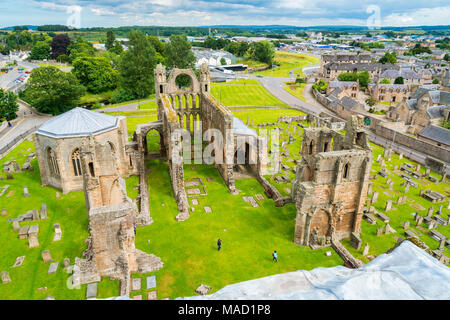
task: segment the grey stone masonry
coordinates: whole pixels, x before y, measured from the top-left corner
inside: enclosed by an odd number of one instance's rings
[[[51,274],[56,272],[58,268],[59,263],[58,262],[55,262],[51,263],[49,268],[48,270],[48,274]]]
[[[151,289],[156,287],[156,276],[150,276],[146,278],[146,289]]]

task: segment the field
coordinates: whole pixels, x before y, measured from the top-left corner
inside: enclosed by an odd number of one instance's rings
[[[258,105],[269,106],[288,107],[288,106],[269,93],[262,85],[257,85],[253,84],[249,85],[229,84],[223,84],[211,86],[211,94],[224,105],[229,106],[251,106]]]
[[[275,62],[279,64],[279,66],[275,68],[255,73],[257,75],[269,76],[278,77],[289,77],[289,71],[295,69],[299,69],[293,72],[298,76],[304,76],[304,74],[301,70],[301,68],[311,65],[319,63],[320,59],[315,57],[302,54],[283,52],[278,52],[278,50],[275,54]]]
[[[282,88],[291,94],[304,101],[306,101],[305,97],[303,95],[303,90],[305,86],[305,84],[297,84],[289,82],[285,82],[286,86]]]

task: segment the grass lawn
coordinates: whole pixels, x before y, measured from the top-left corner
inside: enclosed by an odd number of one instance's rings
[[[112,90],[97,94],[90,93],[88,92],[83,96],[81,97],[79,102],[78,105],[94,104],[109,101],[116,92],[115,90]]]
[[[72,66],[58,65],[42,63],[32,63],[38,65],[42,67],[55,67],[59,69],[72,69]]]
[[[306,85],[307,84],[297,84],[290,82],[285,82],[286,86],[282,88],[285,90],[296,97],[306,102],[306,100],[304,96],[303,95],[303,90]]]
[[[289,77],[289,71],[296,69],[302,68],[310,65],[319,63],[320,59],[315,57],[303,54],[283,52],[278,52],[278,50],[275,54],[275,62],[279,63],[279,67],[255,73],[257,75],[269,76],[278,77]],[[297,70],[293,73],[300,76],[305,76],[301,70]]]
[[[285,104],[272,95],[261,85],[220,85],[216,86],[211,86],[211,94],[217,99],[225,106],[254,105],[276,106],[285,107],[289,106]]]
[[[248,85],[261,85],[261,84],[258,80],[252,79],[236,79],[236,80],[225,82],[212,82],[211,84],[212,86],[223,85],[239,84]]]
[[[280,273],[303,269],[309,270],[319,266],[329,267],[343,264],[339,256],[335,254],[331,257],[324,256],[327,249],[314,251],[307,247],[301,247],[293,244],[294,222],[296,210],[293,204],[280,208],[275,207],[272,200],[259,201],[261,207],[253,208],[242,200],[242,196],[264,193],[262,188],[255,179],[236,180],[236,187],[244,192],[236,196],[231,195],[217,170],[212,166],[205,165],[185,166],[185,178],[200,178],[205,183],[208,195],[197,197],[199,204],[188,220],[181,223],[176,221],[177,209],[170,184],[168,167],[167,163],[156,160],[148,162],[148,167],[152,169],[148,176],[151,214],[154,220],[153,225],[137,228],[136,247],[146,252],[154,253],[164,261],[164,267],[156,273],[158,298],[188,296],[195,295],[195,289],[203,283],[212,287],[212,293],[229,284]],[[273,264],[271,254],[274,249],[279,253],[279,264]],[[217,251],[216,242],[219,237],[223,240],[221,252]],[[211,206],[212,213],[204,214],[203,206]],[[206,182],[206,177],[212,177],[212,182]],[[140,273],[134,277],[144,277]],[[143,294],[144,290],[135,294]],[[134,179],[136,186],[138,181]]]
[[[88,220],[83,192],[73,192],[56,199],[56,194],[58,190],[52,187],[42,187],[36,158],[31,163],[36,171],[32,172],[13,173],[14,180],[0,180],[0,186],[9,185],[9,189],[0,199],[0,207],[8,210],[8,216],[0,216],[0,237],[2,245],[2,254],[0,260],[0,271],[8,271],[12,281],[9,283],[0,285],[0,298],[7,300],[41,300],[50,295],[58,299],[85,299],[86,293],[86,284],[79,289],[69,290],[65,282],[71,276],[63,270],[63,259],[68,257],[73,265],[75,257],[79,257],[86,248],[84,241],[88,236]],[[13,232],[12,222],[8,224],[7,220],[26,213],[30,210],[39,209],[44,202],[48,209],[48,220],[20,222],[21,226],[39,225],[39,231],[38,235],[39,247],[33,248],[28,248],[28,239],[19,239],[17,233]],[[30,147],[34,151],[33,142],[25,141],[13,150],[4,158],[0,160],[0,165],[9,160],[16,160],[21,166],[25,161]],[[44,263],[41,256],[42,250],[49,250],[54,261],[59,263],[57,272],[53,274],[47,274],[50,263]],[[53,224],[59,223],[62,230],[62,241],[53,242],[54,230]],[[14,261],[20,256],[26,256],[21,266],[13,268]],[[27,186],[31,197],[23,198],[23,186]],[[37,290],[46,286],[47,290]],[[10,192],[14,193],[8,197]]]

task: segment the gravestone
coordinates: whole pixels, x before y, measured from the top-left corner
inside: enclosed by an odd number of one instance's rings
[[[7,172],[6,175],[6,179],[9,180],[13,180],[14,179],[12,174],[9,172]]]
[[[423,222],[423,217],[419,215],[416,225],[416,226],[420,226]]]
[[[405,230],[409,228],[410,227],[410,223],[411,222],[407,221],[406,222],[405,221],[403,225]]]
[[[142,295],[135,295],[134,297],[133,295],[133,300],[142,300]]]
[[[378,198],[378,191],[375,191],[372,196],[371,204],[372,203],[376,203]]]
[[[53,260],[50,254],[49,250],[45,250],[41,252],[42,258],[44,262],[45,263],[50,262],[54,261]]]
[[[205,213],[211,213],[212,211],[212,210],[209,206],[205,206],[204,209]]]
[[[21,227],[19,231],[19,239],[25,239],[29,236],[28,235],[29,226],[23,226],[25,227]]]
[[[406,196],[400,196],[397,201],[397,205],[401,205],[405,204],[406,200]]]
[[[372,193],[373,189],[373,185],[374,184],[370,183],[369,182],[368,189],[367,193],[370,194]]]
[[[192,205],[198,205],[199,203],[197,199],[191,199]]]
[[[427,214],[428,219],[429,218],[432,217],[434,209],[433,207],[429,207]]]
[[[59,263],[58,262],[55,262],[51,263],[49,268],[48,270],[48,274],[52,274],[56,272],[58,268]]]
[[[150,276],[146,278],[146,289],[149,289],[156,288],[156,276]]]
[[[380,153],[377,157],[376,162],[380,162],[381,158],[381,154]]]
[[[18,232],[20,229],[21,228],[19,222],[15,220],[13,222],[13,230],[14,232]]]
[[[59,192],[56,192],[56,198],[58,199],[62,198],[61,197]]]
[[[410,192],[409,191],[410,184],[408,183],[406,183],[404,193]]]
[[[86,292],[86,299],[93,299],[97,297],[97,283],[91,283],[89,284],[88,284]]]
[[[354,249],[355,248],[356,250],[360,250],[362,242],[361,238],[360,237],[357,233],[353,232],[352,232],[350,236],[350,243]]]
[[[392,208],[392,200],[388,199],[386,204],[385,209],[386,212],[391,210]]]
[[[24,197],[30,197],[30,194],[29,194],[27,186],[25,186],[23,187],[24,191]]]
[[[445,242],[446,244],[446,239],[443,239],[440,241],[439,250],[443,251],[444,250]]]
[[[363,252],[363,256],[364,256],[368,255],[370,246],[369,245],[367,242],[366,245],[364,247]]]
[[[403,155],[401,152],[399,155],[399,160],[403,159]]]
[[[442,207],[443,207],[441,204],[437,212],[436,211],[436,215],[441,215],[442,211]]]
[[[15,262],[13,266],[11,267],[17,267],[22,265],[25,258],[25,256],[19,256],[21,257],[17,257]]]
[[[32,210],[32,216],[33,218],[31,219],[35,220],[39,220],[40,216],[39,218],[39,211],[37,209],[33,209],[35,210]]]
[[[264,196],[261,194],[256,194],[255,196],[256,200],[260,201],[265,200]]]
[[[2,209],[1,212],[1,216],[7,216],[8,214],[8,213],[7,209]]]
[[[53,241],[60,241],[62,236],[62,231],[60,227],[60,224],[58,223],[56,223],[54,224],[55,232],[54,236]]]
[[[5,271],[0,274],[0,276],[3,284],[5,284],[11,282],[11,279],[8,272],[6,271]]]
[[[33,234],[30,234],[28,238],[29,242],[29,248],[31,248],[38,247],[39,245],[37,233]]]
[[[378,228],[377,230],[377,234],[375,235],[379,236],[383,234],[383,228]]]
[[[388,185],[388,189],[390,190],[394,190],[393,189],[394,182],[392,180]]]
[[[141,289],[141,278],[132,278],[132,291],[140,291]]]
[[[70,267],[70,260],[69,258],[65,258],[64,261],[64,269],[66,269]]]
[[[150,291],[148,292],[147,293],[147,300],[157,300],[157,291]]]
[[[197,294],[204,295],[208,294],[211,288],[208,286],[203,284],[199,286],[195,291]]]
[[[42,219],[46,219],[48,218],[47,213],[47,207],[45,203],[43,204],[42,205],[40,211],[41,220]]]

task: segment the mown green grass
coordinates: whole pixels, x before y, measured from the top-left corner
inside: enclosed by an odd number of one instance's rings
[[[286,86],[282,88],[285,90],[296,97],[306,102],[306,100],[304,96],[303,95],[303,90],[306,85],[307,84],[294,84],[287,82],[286,81]]]
[[[248,85],[260,85],[260,83],[258,80],[252,79],[236,79],[236,80],[225,82],[226,83],[220,82],[212,82],[211,84],[212,86],[223,85],[239,84]]]
[[[310,65],[319,63],[320,59],[315,57],[303,54],[283,52],[275,52],[275,62],[279,64],[279,66],[275,68],[266,70],[260,72],[254,73],[257,75],[269,76],[278,77],[289,77],[289,71],[296,69],[302,68]],[[304,73],[300,70],[296,70],[295,74],[299,76],[304,76]]]
[[[250,105],[257,105],[276,106],[287,107],[289,106],[279,100],[268,92],[263,86],[251,85],[250,86],[244,85],[222,85],[218,86],[211,86],[211,94],[217,99],[224,105],[229,106]]]
[[[229,284],[280,273],[303,269],[309,270],[319,266],[328,267],[342,264],[342,260],[335,254],[331,257],[324,256],[327,249],[313,251],[307,247],[300,247],[293,243],[295,208],[293,204],[280,208],[275,207],[272,200],[260,201],[261,208],[254,208],[242,200],[242,197],[265,192],[255,179],[236,180],[236,187],[244,192],[236,196],[231,195],[217,170],[213,166],[203,165],[195,165],[194,171],[189,164],[184,167],[185,178],[201,178],[206,185],[208,196],[198,197],[199,204],[188,220],[183,222],[176,222],[177,209],[170,184],[168,167],[167,163],[155,160],[147,163],[151,171],[148,177],[151,213],[154,220],[153,225],[137,228],[136,247],[146,252],[155,254],[163,260],[165,266],[156,273],[158,298],[188,296],[195,295],[195,289],[202,283],[209,285],[214,292]],[[279,257],[279,264],[272,263],[271,252],[277,250]],[[221,252],[217,251],[216,242],[219,237],[223,240]],[[203,206],[210,206],[213,212],[209,214],[204,213]],[[144,277],[148,275],[135,274],[134,277]],[[206,177],[214,178],[212,182],[207,182]],[[145,294],[143,290],[135,294]]]
[[[70,290],[67,285],[67,281],[70,275],[63,270],[63,259],[68,257],[73,265],[75,257],[79,257],[86,248],[84,241],[88,236],[88,221],[83,192],[73,192],[56,199],[56,194],[58,190],[52,187],[42,187],[37,159],[30,162],[36,171],[32,172],[13,173],[14,180],[0,180],[0,186],[9,185],[9,189],[0,199],[0,208],[8,209],[8,217],[0,216],[0,236],[2,247],[2,253],[0,259],[0,271],[9,271],[12,282],[0,285],[0,299],[11,300],[32,299],[41,300],[48,296],[53,296],[57,299],[85,299],[86,291],[85,284],[79,289]],[[39,231],[38,235],[39,247],[33,248],[28,248],[28,239],[18,239],[18,233],[13,232],[12,222],[8,224],[7,220],[34,209],[40,209],[43,203],[47,203],[48,213],[48,219],[44,220],[21,222],[20,226],[39,224]],[[25,161],[28,147],[34,151],[33,142],[25,141],[8,154],[5,158],[0,160],[0,167],[5,161],[16,160],[21,166]],[[50,263],[44,263],[41,256],[42,250],[49,250],[54,261],[60,263],[56,274],[47,274]],[[62,241],[53,242],[54,230],[54,223],[59,223],[62,230]],[[18,256],[26,256],[22,266],[13,268],[12,266]],[[23,186],[27,186],[31,197],[25,198],[23,194]],[[7,198],[7,194],[11,191],[15,191],[13,195]],[[38,288],[48,288],[38,292]]]

